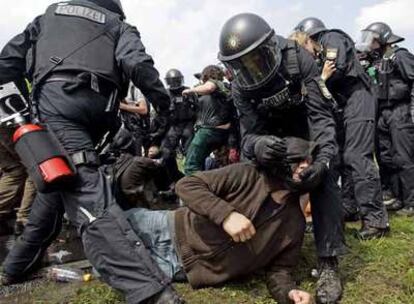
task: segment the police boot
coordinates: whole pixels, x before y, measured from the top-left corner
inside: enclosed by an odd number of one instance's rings
[[[395,198],[393,202],[389,204],[385,204],[385,200],[384,203],[386,207],[387,211],[397,211],[403,208],[404,206],[401,200]]]
[[[17,277],[11,276],[3,272],[4,273],[0,273],[0,286],[8,286],[24,282],[26,279],[21,277]]]
[[[363,223],[361,228],[357,233],[356,237],[361,240],[369,240],[376,239],[384,237],[390,232],[390,228],[388,227],[384,228],[380,228],[372,227],[365,223]]]
[[[147,304],[185,304],[186,302],[180,297],[172,286],[168,286],[162,291],[158,294],[150,298],[146,303]]]
[[[407,206],[396,212],[397,215],[403,216],[407,216],[411,217],[414,216],[414,207],[410,206]]]
[[[317,282],[316,299],[318,304],[332,304],[339,303],[340,299],[341,299],[343,290],[341,281],[338,270],[338,261],[336,257],[330,257],[326,258],[319,258],[319,278]]]

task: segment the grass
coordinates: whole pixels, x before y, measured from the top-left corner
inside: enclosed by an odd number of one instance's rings
[[[392,232],[389,238],[378,240],[360,242],[353,238],[353,230],[358,226],[349,224],[346,231],[347,242],[351,251],[341,259],[341,273],[346,287],[342,304],[414,304],[414,223],[412,218],[400,217],[392,217],[391,222]],[[60,284],[50,283],[35,290],[28,294],[0,301],[1,303],[38,304],[48,303],[95,304],[103,304],[124,303],[121,296],[102,283],[96,281],[90,283],[80,284]],[[263,281],[258,276],[241,281],[227,284],[223,287],[203,289],[195,291],[185,284],[179,284],[175,286],[188,302],[192,304],[273,304],[277,303],[270,298]],[[301,287],[314,293],[315,279],[310,276],[311,271],[315,264],[315,255],[311,236],[307,236],[300,265],[298,269],[297,277],[300,281]]]

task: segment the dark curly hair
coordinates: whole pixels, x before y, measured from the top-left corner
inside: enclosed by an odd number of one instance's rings
[[[209,65],[203,69],[201,76],[201,81],[205,83],[206,82],[209,80],[214,80],[223,81],[224,77],[224,73],[222,69],[219,67],[215,65]]]

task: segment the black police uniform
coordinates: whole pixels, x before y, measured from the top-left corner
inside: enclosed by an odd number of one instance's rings
[[[177,149],[181,143],[182,147],[182,151],[185,155],[194,133],[194,125],[196,117],[195,104],[188,98],[182,96],[183,91],[189,87],[183,87],[175,89],[169,89],[169,94],[171,98],[170,115],[170,127],[162,143],[162,148],[164,157],[174,157],[175,159]]]
[[[114,92],[118,91],[131,80],[148,98],[160,112],[168,112],[169,98],[153,65],[152,58],[146,54],[138,32],[135,28],[122,21],[123,11],[114,1],[93,0],[87,1],[80,0],[51,5],[44,15],[37,18],[26,29],[7,44],[0,55],[0,81],[3,83],[17,79],[26,73],[27,63],[29,67],[28,77],[33,81],[35,92],[34,99],[37,103],[40,118],[55,134],[68,153],[73,155],[74,162],[77,166],[77,179],[70,188],[51,194],[39,193],[35,200],[27,228],[5,261],[4,272],[11,276],[20,277],[31,271],[60,224],[60,210],[64,207],[70,219],[79,229],[87,257],[108,284],[124,293],[128,303],[138,303],[165,289],[169,282],[151,260],[142,242],[133,232],[118,206],[114,202],[108,180],[98,169],[98,163],[94,148],[98,140],[113,124],[118,102]],[[27,264],[27,257],[31,257],[31,262]]]
[[[336,100],[342,112],[341,122],[343,126],[343,137],[338,139],[343,152],[342,160],[349,173],[344,180],[343,194],[348,201],[356,200],[364,226],[382,229],[388,228],[388,216],[382,200],[382,192],[378,166],[375,162],[375,132],[377,105],[375,97],[372,91],[369,77],[361,66],[357,57],[353,41],[347,34],[339,30],[325,30],[319,34],[318,39],[323,48],[322,61],[331,60],[335,61],[336,71],[327,81],[326,85]],[[348,177],[352,181],[346,180]]]
[[[294,43],[276,35],[278,47],[281,51],[282,63],[274,80],[269,81],[265,87],[258,90],[243,91],[239,88],[237,83],[233,83],[233,96],[235,104],[240,116],[240,126],[242,133],[242,152],[249,159],[255,159],[255,143],[264,135],[275,135],[280,137],[293,136],[317,142],[321,146],[315,161],[322,163],[329,164],[337,152],[337,146],[335,138],[335,125],[332,113],[332,104],[323,98],[316,81],[319,75],[318,69],[311,55]],[[344,241],[342,212],[339,194],[339,188],[334,179],[331,171],[329,169],[322,182],[311,193],[313,220],[316,245],[319,257],[332,257],[342,254],[346,251]],[[303,93],[308,97],[303,99]]]
[[[384,173],[388,179],[392,190],[397,197],[403,201],[404,207],[414,207],[414,124],[413,120],[414,90],[413,86],[414,78],[414,55],[407,50],[402,48],[395,47],[385,55],[377,66],[378,70],[377,74],[378,80],[378,96],[380,111],[380,117],[378,123],[379,149],[381,164]]]

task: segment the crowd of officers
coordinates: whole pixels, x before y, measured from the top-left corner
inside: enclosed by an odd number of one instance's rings
[[[0,126],[0,234],[10,234],[9,220],[18,209],[13,232],[21,236],[4,263],[2,284],[11,284],[25,279],[39,264],[43,253],[59,232],[64,212],[78,229],[88,258],[106,283],[124,292],[129,303],[182,303],[162,271],[153,267],[150,256],[140,244],[141,235],[132,235],[122,211],[132,207],[149,207],[157,196],[189,205],[190,211],[206,216],[219,225],[228,218],[218,214],[224,210],[194,206],[196,201],[215,200],[216,196],[201,197],[201,180],[213,193],[222,174],[236,180],[253,169],[234,167],[235,176],[229,170],[205,175],[199,173],[251,160],[270,175],[283,179],[293,190],[310,194],[319,276],[316,296],[319,303],[336,303],[343,296],[337,258],[346,252],[342,220],[361,221],[361,228],[355,235],[362,240],[385,237],[390,230],[387,210],[414,217],[414,54],[396,45],[405,39],[394,34],[387,24],[378,22],[367,25],[357,43],[342,30],[328,28],[318,18],[306,18],[297,25],[288,39],[279,36],[262,17],[249,13],[236,15],[224,24],[220,37],[219,65],[209,65],[196,75],[200,83],[192,88],[185,87],[183,74],[177,69],[170,69],[165,75],[166,91],[142,43],[137,29],[126,23],[120,0],[81,0],[53,5],[5,46],[0,56],[0,83],[27,79],[32,85],[32,98],[36,101],[38,118],[53,131],[67,152],[84,161],[77,163],[77,180],[73,189],[49,193],[37,192],[13,148],[12,129]],[[295,182],[292,178],[288,138],[299,138],[315,144],[312,160]],[[309,303],[305,294],[291,288],[283,298],[274,286],[283,275],[274,271],[269,290],[282,303]],[[223,191],[240,195],[233,184],[229,189],[221,189],[217,196],[224,197]],[[255,232],[240,234],[237,242],[247,242]],[[122,190],[113,190],[103,172]],[[191,284],[191,271],[184,269]],[[117,91],[117,100],[113,101],[113,90]]]

